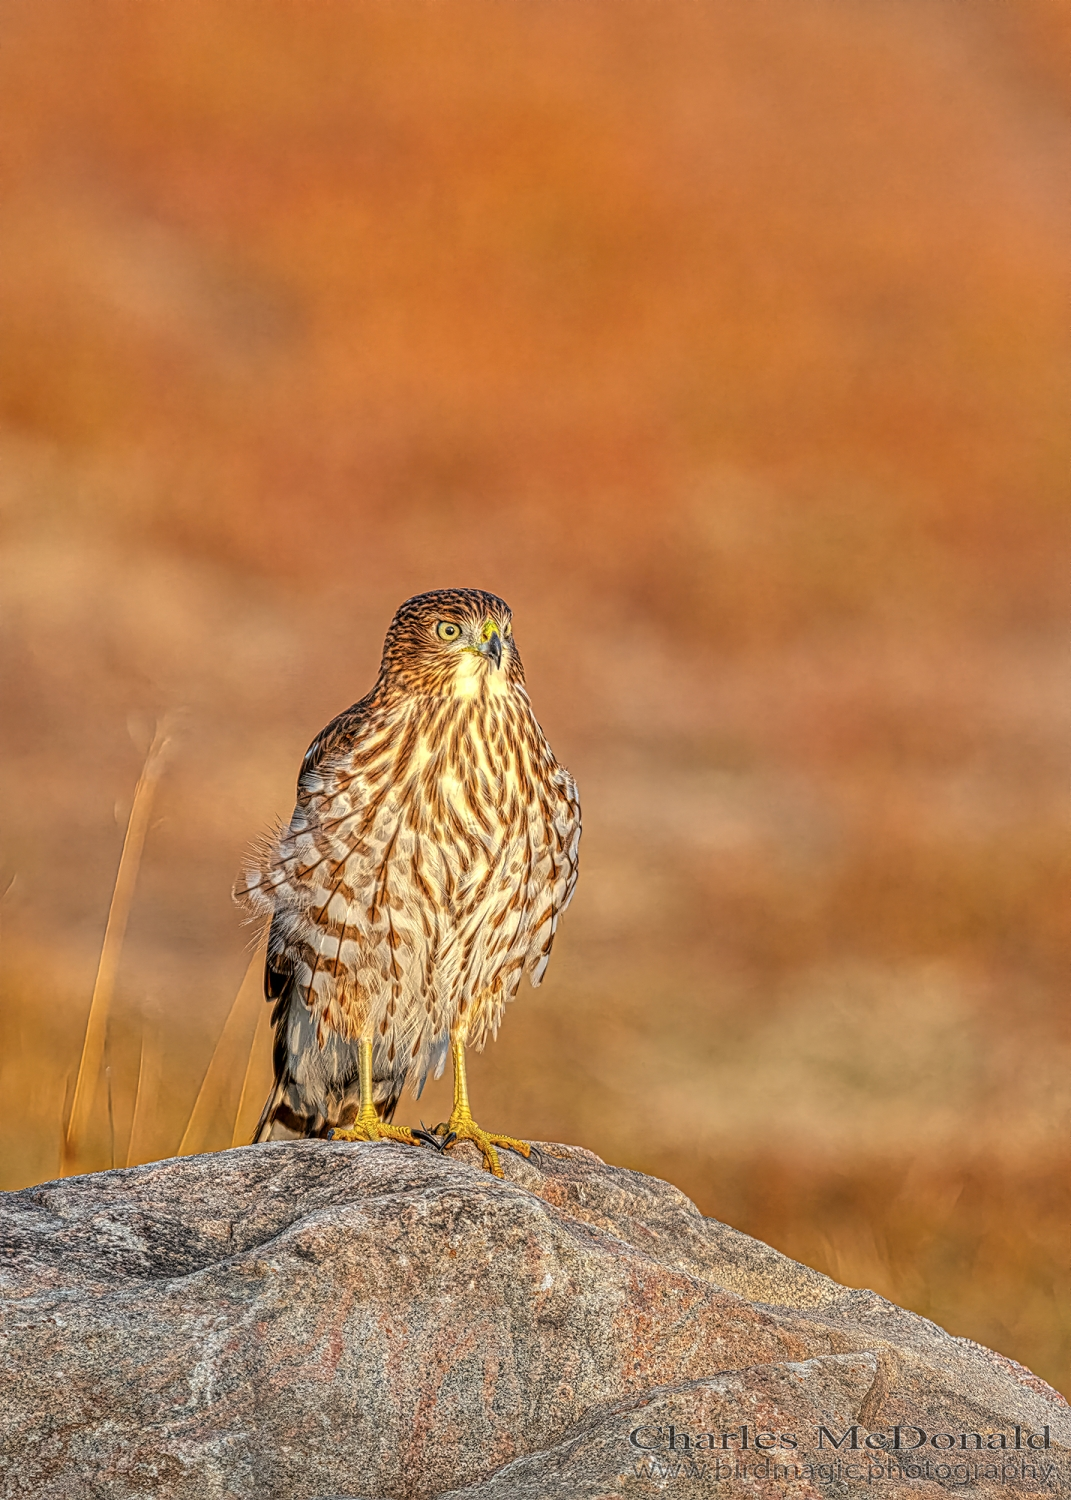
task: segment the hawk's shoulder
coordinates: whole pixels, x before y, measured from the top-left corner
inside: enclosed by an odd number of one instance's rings
[[[351,753],[371,733],[379,726],[381,715],[377,692],[373,691],[341,712],[320,731],[309,746],[302,760],[297,783],[299,796],[320,789],[323,773]]]

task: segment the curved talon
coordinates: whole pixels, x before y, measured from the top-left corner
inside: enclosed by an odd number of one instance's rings
[[[425,1143],[442,1153],[449,1142],[441,1139],[442,1132],[427,1129],[422,1123],[421,1129],[412,1129],[412,1134],[417,1140]]]
[[[451,1040],[454,1069],[454,1104],[449,1120],[437,1127],[436,1134],[444,1137],[442,1149],[463,1140],[470,1140],[480,1148],[487,1170],[500,1178],[504,1176],[495,1148],[496,1146],[514,1151],[526,1158],[530,1157],[532,1148],[528,1143],[502,1134],[485,1131],[474,1122],[469,1105],[464,1054],[465,1040],[463,1035],[457,1033]]]
[[[343,1127],[333,1128],[328,1135],[328,1139],[350,1141],[374,1141],[382,1139],[395,1140],[412,1145],[422,1144],[418,1133],[407,1128],[387,1124],[377,1118],[373,1121],[358,1116],[351,1127]]]
[[[422,1141],[418,1134],[406,1127],[395,1126],[380,1119],[374,1103],[373,1090],[373,1059],[372,1040],[363,1036],[359,1041],[359,1060],[360,1108],[351,1126],[333,1128],[328,1133],[328,1139],[334,1140],[357,1141],[395,1140],[411,1145],[420,1145]]]
[[[528,1143],[499,1133],[483,1131],[470,1116],[462,1119],[450,1120],[448,1127],[448,1138],[444,1143],[444,1147],[466,1140],[471,1141],[481,1150],[487,1171],[500,1178],[504,1176],[495,1147],[513,1151],[527,1159],[533,1150]]]

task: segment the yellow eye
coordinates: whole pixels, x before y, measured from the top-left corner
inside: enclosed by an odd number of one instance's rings
[[[461,631],[460,626],[453,622],[445,621],[440,621],[436,627],[436,633],[439,638],[443,640],[450,641],[457,639],[460,635]]]

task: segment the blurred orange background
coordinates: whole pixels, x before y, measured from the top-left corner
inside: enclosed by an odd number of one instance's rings
[[[131,797],[156,723],[173,736],[143,855],[80,1166],[99,1167],[246,1139],[270,1077],[266,1015],[231,887],[248,843],[291,808],[297,764],[313,733],[372,684],[385,625],[401,599],[431,586],[482,585],[510,600],[537,714],[582,788],[582,877],[543,989],[525,993],[471,1073],[476,1116],[490,1128],[584,1144],[611,1161],[669,1177],[713,1213],[850,1283],[873,1288],[1069,1384],[1065,1181],[1071,1047],[1062,997],[1066,876],[1065,501],[1069,9],[1048,0],[996,6],[936,0],[514,4],[69,3],[0,5],[0,497],[5,535],[3,1186],[55,1176]],[[398,1118],[441,1118],[448,1079]]]

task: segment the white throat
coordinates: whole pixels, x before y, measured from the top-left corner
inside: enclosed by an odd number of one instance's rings
[[[495,667],[492,662],[480,655],[467,651],[462,653],[453,681],[453,695],[460,699],[469,699],[481,695],[492,697],[508,695],[510,688],[509,680],[503,667]]]

